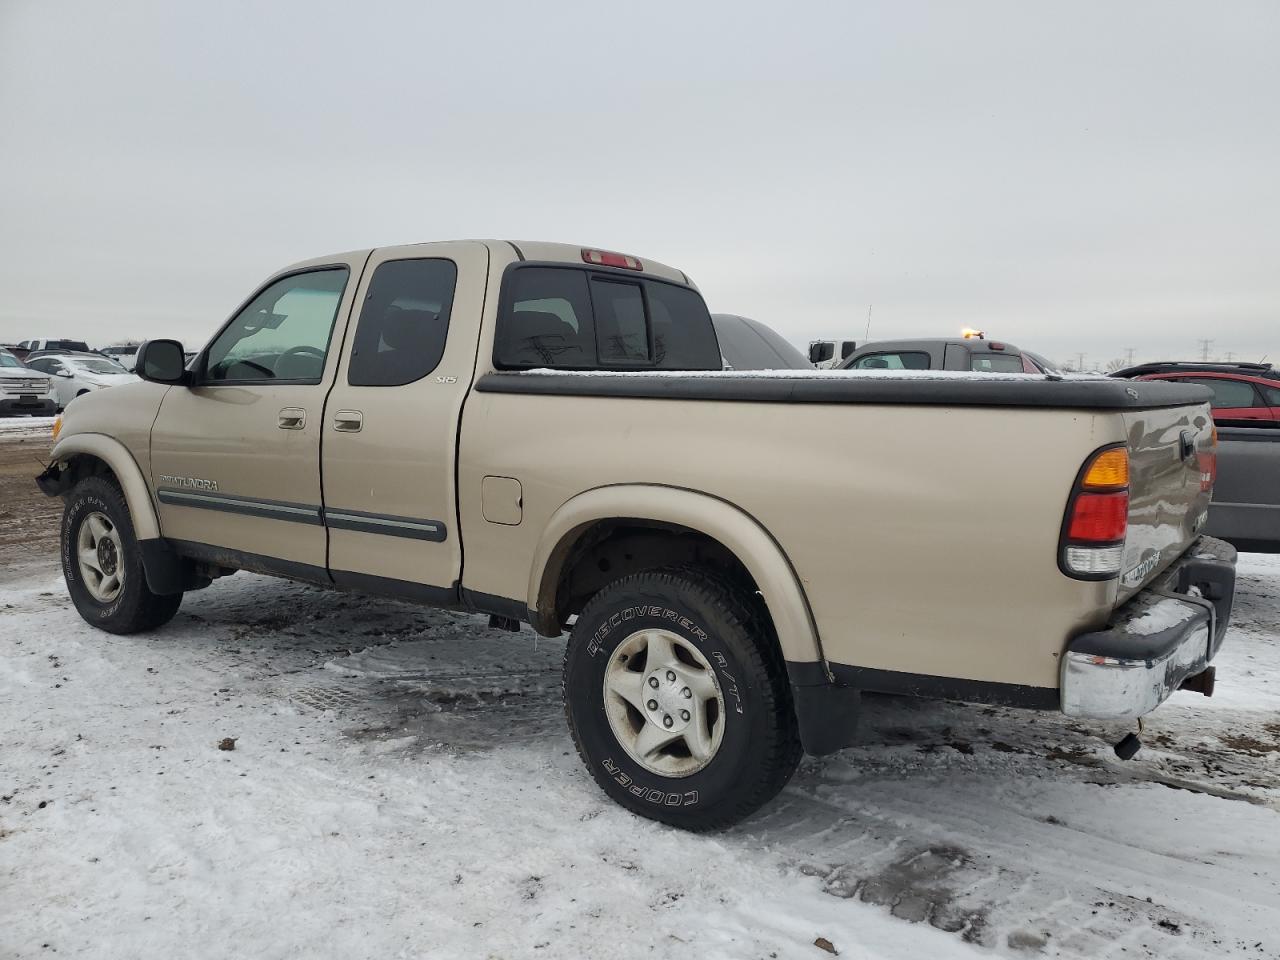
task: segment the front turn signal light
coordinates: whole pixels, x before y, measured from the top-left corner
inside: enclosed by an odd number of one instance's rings
[[[56,441],[62,429],[62,415],[58,414],[54,419],[51,432],[52,432],[52,438]]]

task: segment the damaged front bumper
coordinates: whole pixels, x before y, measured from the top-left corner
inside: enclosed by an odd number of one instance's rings
[[[1202,536],[1159,578],[1118,609],[1107,628],[1082,634],[1068,642],[1061,668],[1061,705],[1063,712],[1074,717],[1104,719],[1135,719],[1152,711],[1189,680],[1203,675],[1220,647],[1229,622],[1234,595],[1236,550],[1224,541]],[[1203,693],[1211,684],[1199,683]]]

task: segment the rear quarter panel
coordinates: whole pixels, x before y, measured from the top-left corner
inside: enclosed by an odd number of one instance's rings
[[[1064,508],[1080,465],[1098,447],[1126,440],[1119,414],[1051,409],[955,408],[860,404],[789,404],[474,393],[469,397],[462,426],[460,461],[460,518],[466,547],[465,586],[498,596],[523,598],[540,532],[559,505],[583,491],[618,482],[662,484],[708,493],[738,506],[768,530],[789,558],[806,592],[826,658],[837,663],[895,671],[1047,687],[1058,686],[1059,657],[1068,635],[1104,624],[1115,602],[1115,583],[1081,582],[1062,575],[1056,562]],[[523,487],[523,519],[516,527],[485,522],[478,493],[485,475],[516,476]]]

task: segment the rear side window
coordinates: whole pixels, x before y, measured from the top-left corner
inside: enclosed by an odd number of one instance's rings
[[[1213,391],[1211,409],[1220,409],[1247,408],[1264,406],[1259,400],[1252,385],[1248,382],[1217,378],[1179,378],[1176,382],[1186,382],[1208,387]]]
[[[445,348],[457,275],[455,263],[444,259],[415,259],[383,262],[374,272],[358,321],[348,372],[348,384],[355,386],[399,386],[419,380],[438,366]]]
[[[555,368],[576,369],[649,369],[719,370],[723,364],[709,313],[701,297],[690,289],[652,279],[624,277],[571,267],[528,266],[512,269],[505,282],[493,353],[496,366],[503,369]]]
[[[930,361],[929,354],[922,352],[905,351],[901,352],[886,352],[871,354],[861,357],[854,363],[853,369],[862,370],[890,369],[895,370],[907,369],[920,370],[926,370],[930,368]]]
[[[1265,386],[1261,388],[1268,403],[1272,406],[1280,406],[1280,388]]]
[[[996,353],[972,353],[971,358],[971,370],[976,372],[995,373],[1019,373],[1026,372],[1021,356]]]

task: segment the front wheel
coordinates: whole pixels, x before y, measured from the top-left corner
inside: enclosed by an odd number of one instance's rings
[[[124,494],[113,481],[102,477],[92,477],[78,483],[68,496],[61,531],[62,566],[70,597],[83,619],[92,625],[113,633],[126,634],[157,628],[172,619],[182,602],[182,594],[162,595],[153,593],[147,583],[141,555]]]
[[[563,680],[566,714],[579,753],[597,783],[617,802],[641,815],[689,830],[716,830],[744,818],[774,797],[791,777],[802,754],[784,665],[763,612],[748,593],[704,571],[677,568],[633,574],[604,588],[583,608],[566,649]]]

